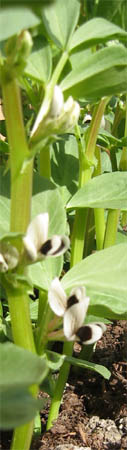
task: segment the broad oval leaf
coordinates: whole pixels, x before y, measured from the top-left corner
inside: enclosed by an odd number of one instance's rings
[[[15,345],[12,343],[8,342],[4,344],[0,344],[1,365],[0,378],[0,389],[4,389],[10,387],[15,388],[19,386],[23,388],[31,385],[36,383],[40,384],[43,380],[47,374],[48,370],[48,366],[45,357],[40,357],[33,353],[29,351]]]
[[[82,261],[74,266],[62,279],[62,286],[69,293],[71,289],[77,286],[82,285],[86,287],[87,293],[90,297],[90,306],[88,310],[88,314],[103,316],[110,318],[127,317],[127,244],[120,244],[95,253],[86,258]]]
[[[80,3],[76,0],[63,0],[55,0],[55,2],[53,5],[46,7],[43,8],[42,15],[43,21],[46,28],[48,34],[58,47],[65,49],[68,49],[70,41],[71,38],[78,21],[80,10]]]
[[[33,419],[36,415],[38,411],[38,410],[43,409],[42,408],[44,404],[44,400],[37,399],[33,398],[29,391],[25,388],[18,387],[13,387],[13,388],[9,386],[8,388],[4,389],[0,393],[1,400],[0,409],[0,428],[4,430],[8,429],[7,430],[15,428],[27,423]]]
[[[52,65],[52,58],[51,49],[46,39],[40,35],[34,38],[34,44],[32,50],[32,52],[27,60],[27,64],[25,68],[25,74],[31,78],[44,83],[49,81],[51,75]]]
[[[83,48],[87,48],[95,45],[99,43],[103,43],[107,41],[107,40],[116,39],[127,40],[127,32],[122,29],[119,27],[103,18],[94,18],[85,23],[78,28],[73,35],[70,46],[70,51],[77,47],[81,47],[83,43]]]
[[[103,174],[90,180],[89,182],[80,189],[77,192],[72,198],[68,204],[66,209],[74,209],[87,207],[94,208],[122,209],[127,209],[127,172],[112,172],[114,173]]]
[[[67,98],[71,94],[74,98],[93,100],[98,99],[102,97],[124,92],[127,90],[127,49],[120,45],[114,45],[100,50],[90,56],[79,65],[66,76],[60,84],[61,88],[65,93]]]
[[[40,18],[29,9],[30,8],[24,7],[18,7],[10,8],[12,7],[8,7],[0,11],[0,41],[5,40],[13,35],[17,33],[19,33],[23,30],[29,28],[34,27],[40,23]]]

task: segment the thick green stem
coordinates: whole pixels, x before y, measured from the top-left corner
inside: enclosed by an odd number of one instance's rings
[[[11,446],[11,450],[28,450],[30,447],[33,431],[34,425],[34,421],[32,421],[28,424],[26,424],[20,427],[17,427],[14,434]]]
[[[22,112],[20,93],[19,87],[16,79],[7,82],[3,75],[3,95],[4,107],[10,152],[11,180],[11,211],[10,230],[14,232],[15,231],[25,232],[29,222],[30,218],[32,187],[32,162],[26,168],[22,174],[21,171],[24,160],[28,157],[29,153],[27,145],[23,121]],[[28,296],[25,292],[21,294],[18,293],[14,295],[13,289],[11,290],[7,285],[8,300],[11,318],[12,332],[15,344],[20,346],[30,351],[36,352],[32,330],[32,325],[30,320]],[[33,428],[33,420],[31,422],[15,430],[11,450],[29,450]],[[37,393],[37,386],[32,386],[30,390],[35,397]]]
[[[46,146],[40,153],[39,158],[39,171],[40,175],[46,178],[50,179],[51,177],[51,169],[50,152],[50,146]]]
[[[32,168],[33,164],[31,161],[22,174],[21,171],[24,160],[28,157],[29,153],[25,133],[23,121],[19,86],[15,79],[11,81],[3,83],[3,95],[4,107],[6,122],[10,152],[11,178],[11,219],[10,228],[12,232],[16,231],[25,232],[29,222],[30,218],[31,199],[32,191]]]
[[[112,210],[112,209],[108,211],[108,215],[107,220],[106,229],[104,243],[104,248],[107,248],[115,244],[116,240],[116,236],[117,232],[118,223],[120,211],[118,210]]]
[[[58,379],[56,383],[56,385],[54,395],[52,401],[48,418],[47,426],[47,430],[51,428],[53,424],[54,420],[56,420],[58,416],[59,410],[60,405],[63,393],[64,388],[67,381],[70,369],[70,363],[65,362],[61,368],[60,371]],[[73,347],[73,343],[71,342],[65,342],[64,345],[63,350],[63,354],[70,356],[72,355]]]

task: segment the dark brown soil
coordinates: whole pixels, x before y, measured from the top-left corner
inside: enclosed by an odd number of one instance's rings
[[[98,343],[93,357],[93,361],[99,364],[105,365],[111,372],[111,377],[109,382],[99,375],[93,372],[83,369],[75,374],[74,369],[71,370],[69,379],[65,390],[58,420],[54,424],[51,430],[47,432],[45,430],[49,407],[49,399],[45,409],[41,414],[42,424],[42,435],[38,439],[34,439],[30,450],[57,450],[57,447],[62,450],[73,450],[74,446],[78,446],[82,449],[88,447],[92,450],[106,450],[115,449],[127,450],[127,323],[124,321],[118,321],[107,326],[107,331],[103,337]],[[5,440],[0,447],[1,450],[10,449]],[[76,343],[75,348],[75,353],[80,352],[80,347]]]

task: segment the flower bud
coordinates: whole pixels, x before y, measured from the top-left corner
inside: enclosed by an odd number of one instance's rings
[[[55,118],[59,116],[60,116],[61,113],[64,105],[64,101],[63,94],[61,89],[57,84],[54,88],[53,96],[49,112],[49,116],[53,118]]]

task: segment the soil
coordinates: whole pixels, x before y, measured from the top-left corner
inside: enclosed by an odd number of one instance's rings
[[[41,414],[42,428],[42,435],[32,441],[31,450],[85,450],[86,448],[90,450],[108,450],[115,449],[127,450],[127,323],[124,321],[115,321],[107,326],[107,331],[101,340],[97,344],[93,357],[93,362],[104,365],[111,371],[111,377],[108,381],[98,374],[87,370],[83,370],[76,372],[72,367],[70,374],[65,390],[58,420],[55,422],[51,430],[47,432],[45,432],[50,402],[47,397],[47,404]],[[3,433],[2,436],[1,450],[8,450],[10,447],[10,435]],[[80,349],[79,345],[75,343],[75,356],[79,354]],[[45,394],[40,393],[42,397]]]

